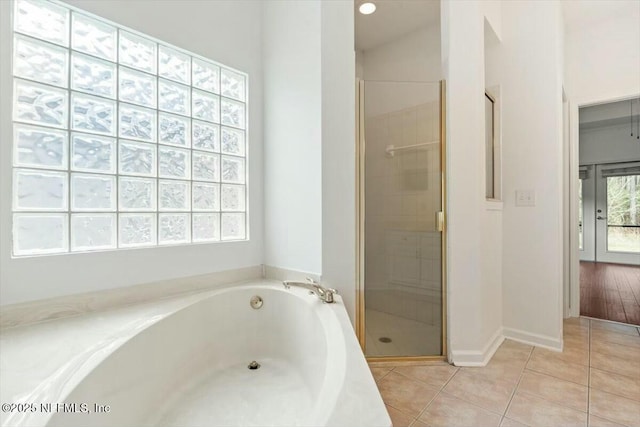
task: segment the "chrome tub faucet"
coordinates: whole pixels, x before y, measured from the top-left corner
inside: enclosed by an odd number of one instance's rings
[[[339,293],[337,290],[330,288],[326,288],[322,286],[311,278],[307,278],[305,282],[296,281],[292,280],[287,280],[283,281],[283,284],[286,289],[290,289],[291,286],[303,288],[309,290],[311,294],[315,294],[322,302],[327,303],[335,303],[334,295]]]

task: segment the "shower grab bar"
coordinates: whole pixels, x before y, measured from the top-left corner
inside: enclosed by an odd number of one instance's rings
[[[430,145],[435,145],[441,143],[439,142],[441,141],[437,140],[436,141],[432,141],[430,142],[411,145],[408,146],[396,147],[393,145],[388,145],[385,149],[386,155],[390,157],[394,156],[395,151],[399,151],[412,149]]]

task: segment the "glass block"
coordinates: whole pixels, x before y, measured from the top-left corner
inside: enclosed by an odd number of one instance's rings
[[[115,135],[116,125],[115,115],[116,109],[116,102],[87,95],[83,95],[72,93],[72,108],[71,113],[72,129],[77,130],[110,135]]]
[[[15,80],[14,111],[14,120],[62,128],[67,128],[68,95],[68,91],[21,80]]]
[[[159,211],[190,211],[190,183],[185,181],[159,180]]]
[[[193,223],[192,227],[193,231],[193,242],[197,242],[216,241],[220,240],[220,214],[193,214],[192,219]]]
[[[157,86],[156,77],[124,67],[119,67],[119,100],[154,108],[156,107],[156,88]]]
[[[156,146],[152,144],[141,143],[121,140],[119,143],[119,173],[125,175],[152,176],[156,176]]]
[[[71,166],[71,170],[104,173],[109,173],[114,174],[116,171],[116,143],[114,138],[102,137],[94,135],[82,134],[73,133],[71,139],[71,155],[72,159]]]
[[[116,177],[107,175],[81,174],[71,174],[71,211],[91,212],[100,211],[116,211]]]
[[[71,217],[71,251],[85,251],[101,249],[111,249],[116,247],[116,214],[73,214]]]
[[[68,252],[68,218],[67,214],[13,214],[13,255],[18,256]]]
[[[221,197],[222,211],[245,211],[246,202],[245,195],[245,187],[242,185],[222,185],[221,193]]]
[[[42,211],[63,211],[67,210],[68,204],[68,174],[64,172],[52,172],[35,170],[19,169],[14,169],[14,210],[19,211],[25,210]]]
[[[222,182],[242,184],[245,182],[245,163],[244,159],[224,156],[222,158]]]
[[[14,75],[20,77],[58,86],[67,87],[68,81],[68,53],[67,49],[62,48],[47,44],[41,43],[33,39],[16,35],[14,39]]]
[[[149,109],[127,105],[120,104],[119,109],[120,137],[156,142],[156,120],[157,112]]]
[[[190,234],[191,227],[189,214],[159,214],[159,244],[170,244],[187,243],[191,241]]]
[[[71,61],[71,89],[111,98],[115,98],[116,94],[116,65],[114,64],[74,52]]]
[[[216,184],[196,182],[192,182],[192,211],[220,211],[220,185]]]
[[[219,88],[220,74],[220,68],[213,64],[194,57],[192,63],[192,85],[197,88],[218,94],[220,92]]]
[[[119,205],[119,210],[124,211],[156,211],[156,179],[119,177],[119,189],[118,193]]]
[[[173,115],[166,113],[159,113],[159,142],[163,144],[167,144],[186,147],[190,147],[191,133],[191,124],[189,119],[179,116]]]
[[[134,68],[154,74],[156,73],[156,43],[152,41],[121,30],[119,39],[120,43],[119,48],[119,57],[118,59],[120,64],[130,66]]]
[[[220,100],[218,96],[209,94],[205,92],[194,89],[192,93],[192,117],[212,122],[219,123],[220,121]]]
[[[156,214],[119,214],[119,247],[138,247],[155,245],[157,240],[156,221]]]
[[[220,182],[220,156],[216,154],[212,154],[194,151],[192,155],[193,171],[192,175],[194,180],[211,181]]]
[[[36,37],[52,43],[59,44],[65,46],[69,46],[69,13],[68,9],[54,4],[50,2],[31,0],[18,0],[16,3],[16,11],[14,17],[14,27],[16,31]]]
[[[72,12],[72,26],[71,45],[73,49],[79,51],[115,62],[116,58],[117,31],[115,27],[75,12]]]
[[[14,164],[18,166],[23,166],[52,169],[67,169],[67,140],[68,136],[67,132],[48,128],[42,128],[19,124],[14,124]]]
[[[239,156],[245,156],[245,132],[237,129],[221,127],[222,153],[234,155]]]
[[[159,48],[159,75],[163,77],[177,81],[186,84],[190,84],[191,80],[191,60],[190,56],[179,52],[173,49],[161,45]]]
[[[190,88],[186,86],[181,85],[167,81],[168,80],[159,79],[159,85],[158,108],[161,110],[184,115],[189,115],[191,111],[191,103]]]
[[[222,98],[221,103],[221,124],[226,125],[232,126],[243,129],[245,128],[245,105],[242,103]]]
[[[220,152],[220,136],[219,126],[193,120],[193,138],[192,140],[194,149],[197,149],[207,151]]]
[[[221,94],[224,96],[230,97],[241,101],[245,101],[245,76],[243,75],[224,68],[222,68],[221,73]]]
[[[190,152],[187,150],[160,146],[159,150],[160,162],[159,176],[167,178],[175,178],[190,179]]]
[[[222,230],[221,232],[222,240],[241,240],[246,238],[245,213],[222,213],[221,216]]]

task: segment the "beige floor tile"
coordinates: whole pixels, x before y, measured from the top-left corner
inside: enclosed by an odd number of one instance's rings
[[[517,391],[513,398],[505,417],[533,426],[587,426],[587,414],[583,412],[563,406],[557,405],[541,398]]]
[[[627,426],[634,427],[640,425],[640,402],[595,389],[591,389],[590,396],[589,413]]]
[[[439,389],[443,387],[450,378],[460,369],[454,366],[446,365],[448,366],[399,366],[394,369],[394,371],[405,376],[421,381],[428,385]]]
[[[491,360],[502,361],[524,362],[528,359],[533,348],[532,346],[521,343],[507,339],[501,344]]]
[[[581,345],[577,346],[570,343],[565,344],[562,352],[558,352],[541,348],[536,348],[533,353],[533,355],[553,360],[558,360],[574,364],[578,364],[588,366],[589,364],[589,350],[588,345]]]
[[[518,390],[526,393],[540,397],[560,405],[570,407],[587,413],[588,387],[546,375],[526,370],[518,386]]]
[[[611,342],[607,342],[595,340],[592,340],[591,345],[591,351],[600,353],[604,355],[618,357],[626,359],[640,363],[640,348],[617,344]]]
[[[633,336],[639,336],[636,328],[630,325],[626,325],[617,323],[601,321],[592,319],[591,322],[591,327],[592,331],[599,330],[603,330],[616,332]]]
[[[427,386],[419,381],[413,380],[392,371],[378,382],[378,386],[383,399],[385,403],[401,411],[410,416],[416,417],[434,397],[438,393],[438,389]]]
[[[444,426],[448,427],[465,426],[481,426],[485,427],[498,426],[501,420],[501,416],[445,393],[441,392],[426,409],[419,418],[419,420],[429,426]]]
[[[393,427],[409,427],[414,420],[414,418],[388,405],[386,405],[387,410],[391,419]]]
[[[475,374],[484,376],[491,379],[502,380],[517,383],[526,364],[526,359],[524,360],[519,359],[515,360],[508,358],[495,357],[484,367],[479,368],[473,367],[467,367],[459,368],[463,371],[469,371]]]
[[[595,351],[591,351],[590,361],[591,367],[618,374],[636,379],[640,379],[640,361],[636,360],[630,360],[615,356],[603,354]]]
[[[370,369],[375,380],[378,381],[388,374],[391,370],[393,368],[387,367],[370,367]]]
[[[410,427],[429,427],[428,425],[424,423],[419,420],[415,420],[411,425]]]
[[[593,415],[589,415],[589,427],[625,427],[622,425]]]
[[[614,394],[635,400],[640,402],[640,379],[636,379],[597,369],[591,367],[590,374],[590,387],[596,389]]]
[[[589,336],[589,327],[584,325],[568,324],[563,324],[563,332],[564,336]]]
[[[481,375],[477,375],[470,371],[466,370],[464,371],[459,371],[449,382],[443,390],[449,394],[479,406],[483,408],[500,414],[504,413],[515,388],[515,384],[511,382],[497,379],[491,379]]]
[[[589,367],[584,365],[573,363],[568,363],[550,352],[539,352],[535,349],[527,365],[527,369],[552,376],[561,379],[584,385],[588,385],[588,373]]]
[[[566,325],[577,325],[589,327],[590,325],[590,319],[582,317],[574,317],[570,318],[564,319],[563,324]]]
[[[599,330],[595,329],[592,331],[591,338],[592,342],[598,341],[615,343],[616,344],[629,346],[637,348],[640,348],[640,335],[635,336],[622,333],[614,332],[606,330]]]
[[[504,417],[500,425],[500,427],[528,427],[527,425],[511,419]]]

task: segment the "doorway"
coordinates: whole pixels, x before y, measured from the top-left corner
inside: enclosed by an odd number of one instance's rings
[[[637,136],[639,115],[629,114],[638,101],[627,100],[581,108],[579,112],[579,156],[580,162],[578,188],[578,245],[580,261],[579,277],[580,291],[580,315],[625,323],[640,324],[640,147]]]

